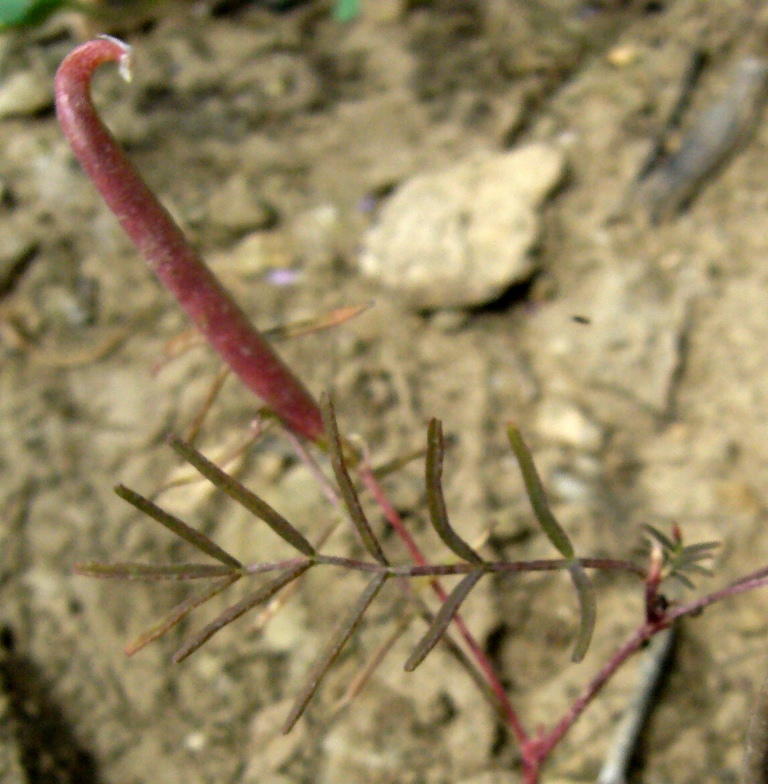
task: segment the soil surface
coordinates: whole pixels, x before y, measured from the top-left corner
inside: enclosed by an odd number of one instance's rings
[[[329,2],[158,6],[107,29],[134,46],[134,81],[128,86],[108,67],[94,80],[94,99],[131,158],[260,328],[283,327],[345,306],[373,303],[362,315],[336,328],[279,342],[280,351],[314,391],[333,390],[342,429],[361,438],[378,466],[423,446],[428,417],[440,417],[450,438],[444,486],[453,526],[491,558],[554,557],[535,524],[504,432],[507,419],[518,422],[533,452],[557,515],[582,555],[638,558],[643,523],[681,527],[687,541],[722,541],[711,578],[696,577],[699,592],[768,564],[768,267],[768,127],[758,115],[729,157],[688,200],[653,223],[651,204],[636,181],[698,55],[704,64],[679,128],[668,135],[667,156],[705,108],[732,94],[734,67],[756,50],[758,3],[736,0],[589,3],[572,0],[364,0],[358,17],[345,25],[333,19]],[[232,589],[130,660],[122,649],[190,592],[184,584],[131,584],[75,577],[72,565],[85,561],[195,562],[191,549],[116,497],[111,487],[124,482],[201,529],[244,562],[284,558],[289,550],[247,514],[199,481],[160,492],[170,480],[192,477],[164,442],[168,432],[188,433],[220,367],[209,349],[194,345],[179,353],[189,323],[145,267],[70,153],[51,109],[52,73],[83,31],[56,19],[49,26],[3,38],[0,135],[0,678],[0,755],[8,782],[314,783],[518,782],[517,749],[465,672],[442,646],[414,674],[401,667],[424,628],[394,584],[387,587],[292,735],[278,730],[317,652],[362,585],[357,576],[315,569],[271,620],[255,611],[225,629],[179,667],[169,662],[179,643],[243,593]],[[511,150],[533,142],[556,148],[566,160],[565,178],[542,205],[531,279],[480,307],[429,310],[358,270],[364,240],[397,186],[475,155]],[[757,592],[714,607],[681,627],[676,657],[643,743],[636,780],[677,784],[738,781],[747,722],[765,670],[766,598]],[[598,625],[585,662],[569,663],[579,612],[566,577],[546,575],[482,581],[463,609],[468,624],[495,661],[527,728],[550,726],[642,618],[642,586],[626,577],[598,573]],[[314,540],[338,519],[285,437],[274,427],[242,453],[259,402],[229,378],[202,425],[197,445],[212,457],[240,454],[228,467]],[[548,763],[543,781],[595,781],[615,725],[634,688],[636,664],[623,669],[578,722]],[[384,480],[391,499],[432,560],[448,558],[426,522],[420,459]],[[405,629],[357,697],[344,706],[344,692],[402,621]],[[329,553],[363,556],[343,519],[325,546]],[[394,561],[408,557],[366,498],[374,525]]]

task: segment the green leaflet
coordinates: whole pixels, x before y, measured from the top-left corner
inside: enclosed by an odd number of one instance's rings
[[[530,451],[525,444],[519,431],[512,423],[508,423],[508,437],[513,451],[520,467],[527,493],[536,518],[552,544],[569,563],[568,568],[580,604],[580,628],[571,661],[578,662],[584,658],[591,640],[596,620],[596,604],[594,587],[586,572],[576,557],[573,546],[567,534],[557,521],[550,509]]]
[[[428,437],[428,445],[425,466],[425,483],[428,509],[433,527],[446,546],[461,559],[473,564],[482,564],[482,559],[454,530],[450,524],[442,491],[442,471],[444,448],[442,425],[440,421],[434,418],[429,422]]]
[[[572,662],[577,663],[583,659],[590,645],[596,622],[596,608],[595,589],[585,570],[578,561],[574,561],[569,567],[569,572],[577,594],[580,607],[580,626],[578,636],[571,658]]]
[[[571,559],[575,556],[574,548],[567,534],[557,521],[550,509],[530,451],[524,442],[518,429],[510,422],[507,426],[509,440],[522,474],[528,496],[535,515],[543,530],[553,545],[564,558]]]

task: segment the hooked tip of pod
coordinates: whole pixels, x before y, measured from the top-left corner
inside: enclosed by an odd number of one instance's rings
[[[118,65],[118,70],[120,75],[125,81],[130,83],[132,79],[131,64],[132,66],[132,47],[128,44],[117,38],[103,33],[96,38],[107,41],[120,48],[120,53],[117,59]]]

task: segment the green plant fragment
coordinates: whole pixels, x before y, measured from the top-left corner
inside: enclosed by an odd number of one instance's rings
[[[691,590],[695,589],[695,584],[685,575],[680,572],[674,572],[670,577],[670,579],[674,579],[676,580],[687,588]]]
[[[720,546],[720,542],[710,541],[684,545],[682,541],[676,538],[671,539],[658,529],[650,525],[644,525],[649,541],[657,541],[662,547],[666,577],[670,579],[676,579],[684,586],[691,589],[695,587],[693,582],[682,573],[686,572],[707,576],[712,576],[712,571],[700,563],[713,558],[715,550]]]
[[[716,541],[708,541],[710,542],[693,543],[695,544],[685,546],[684,553],[687,557],[691,557],[695,555],[699,558],[709,558],[713,555],[712,551],[718,549],[721,545],[721,543]]]
[[[336,0],[333,11],[333,16],[336,22],[347,23],[353,21],[359,13],[360,9],[359,0]]]
[[[15,27],[30,27],[39,25],[56,11],[69,4],[64,0],[0,0],[0,29]]]
[[[643,527],[652,539],[656,539],[662,546],[663,550],[668,551],[673,551],[676,549],[676,545],[661,531],[657,528],[649,524],[645,524]]]

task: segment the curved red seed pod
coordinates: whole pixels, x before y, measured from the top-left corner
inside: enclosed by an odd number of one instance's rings
[[[323,427],[320,411],[310,393],[258,332],[188,242],[180,229],[132,165],[93,107],[90,95],[90,81],[95,70],[104,63],[115,62],[127,73],[131,48],[117,39],[106,36],[82,44],[65,58],[58,70],[55,81],[56,110],[59,122],[79,162],[142,255],[162,282],[174,295],[198,328],[235,374],[273,410],[294,433],[314,441],[322,435]]]

